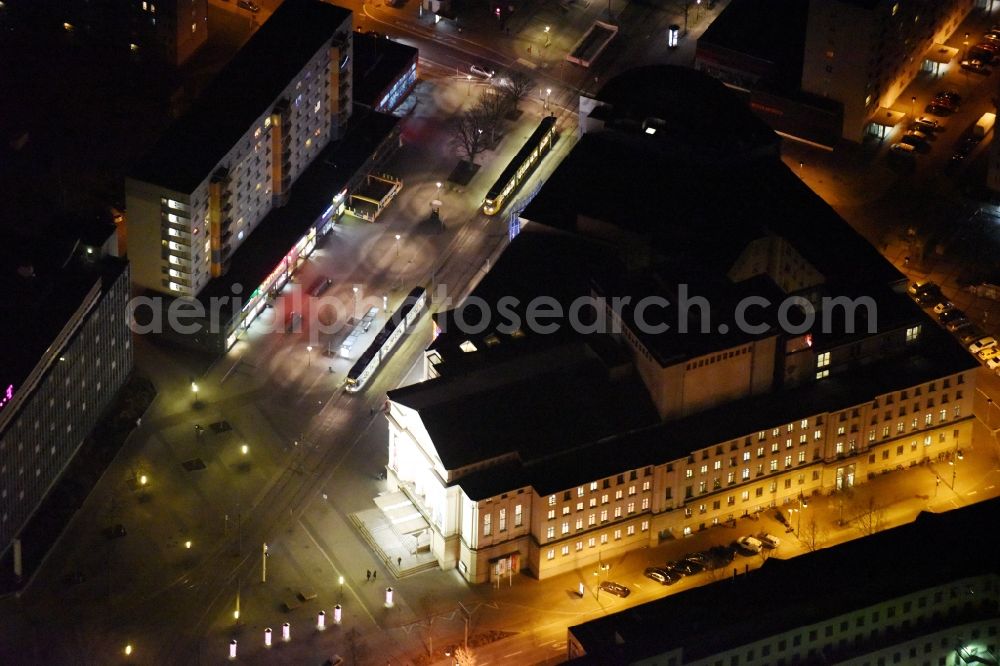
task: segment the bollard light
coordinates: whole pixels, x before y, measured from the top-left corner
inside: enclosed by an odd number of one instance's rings
[[[393,587],[387,587],[385,593],[385,607],[389,608],[393,607]]]
[[[322,610],[318,612],[317,621],[317,630],[322,631],[326,629],[325,621],[326,613]]]
[[[235,660],[237,656],[237,639],[232,639],[229,644],[229,660]]]
[[[265,647],[271,647],[272,643],[272,629],[269,627],[264,629],[264,643]]]
[[[286,621],[282,626],[282,638],[284,642],[290,642],[290,624]]]
[[[337,625],[341,623],[342,615],[342,608],[340,604],[336,604],[334,608],[334,621]]]

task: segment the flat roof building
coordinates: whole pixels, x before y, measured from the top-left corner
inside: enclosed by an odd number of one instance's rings
[[[774,134],[719,82],[692,70],[653,66],[626,73],[580,104],[582,138],[522,214],[525,226],[464,304],[436,316],[437,335],[426,354],[427,381],[389,392],[389,479],[422,511],[438,562],[479,583],[523,567],[543,579],[624,552],[817,494],[850,487],[882,471],[942,456],[971,441],[973,390],[978,363],[905,295],[905,278],[781,163]]]
[[[567,644],[570,665],[651,663],[666,666],[741,666],[786,663],[904,664],[919,666],[997,663],[1000,625],[1000,562],[990,548],[960,547],[1000,518],[1000,501],[996,499],[940,514],[921,513],[913,523],[785,560],[771,557],[758,570],[671,595],[569,628]],[[956,547],[934,548],[929,544],[950,544]]]
[[[211,280],[226,273],[239,247],[248,239],[271,209],[286,202],[293,183],[331,140],[341,137],[351,113],[351,11],[315,0],[286,0],[214,80],[190,110],[170,127],[150,153],[132,169],[126,183],[130,259],[133,266],[133,281],[140,287],[173,296],[197,296]]]
[[[357,33],[354,37],[353,47],[354,55],[353,77],[354,101],[357,105],[381,112],[390,113],[400,105],[416,84],[418,60],[418,49],[372,33]]]
[[[115,226],[108,224],[85,224],[73,219],[69,230],[50,225],[44,239],[26,239],[0,228],[0,319],[5,323],[0,334],[0,556],[8,549],[44,499],[131,372],[134,363],[127,318],[129,278],[128,263],[116,256]]]

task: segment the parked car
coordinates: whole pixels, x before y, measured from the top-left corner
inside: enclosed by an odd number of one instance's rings
[[[980,351],[976,354],[978,358],[982,361],[986,361],[996,357],[1000,355],[1000,348],[996,347],[990,347]]]
[[[970,325],[962,328],[956,332],[960,340],[963,344],[968,345],[982,337],[983,333],[978,327],[970,323]]]
[[[956,332],[961,328],[970,324],[968,318],[964,314],[959,317],[946,323],[945,325],[947,330],[952,333]]]
[[[984,349],[997,346],[997,342],[995,338],[991,336],[985,336],[971,343],[968,348],[973,354],[977,354]]]
[[[919,130],[911,129],[906,132],[904,136],[908,137],[912,137],[919,140],[919,141],[924,142],[929,138],[927,134]]]
[[[937,284],[931,281],[916,281],[909,284],[908,288],[908,292],[910,295],[915,297],[930,290],[938,290],[939,288]]]
[[[953,111],[953,109],[945,105],[932,102],[925,107],[925,112],[938,117],[950,115]]]
[[[932,131],[937,130],[940,126],[939,122],[925,116],[920,116],[915,120],[914,125],[922,128],[926,131],[928,130]]]
[[[694,575],[704,570],[704,565],[696,561],[686,559],[673,563],[671,570],[685,576]]]
[[[472,64],[469,71],[474,75],[486,79],[492,79],[496,71],[482,64]]]
[[[308,290],[309,297],[317,297],[323,294],[332,284],[332,280],[324,276],[320,276],[313,281]]]
[[[760,552],[763,546],[762,542],[754,536],[744,536],[736,539],[736,545],[743,550],[755,554]]]
[[[995,357],[987,360],[986,363],[987,367],[991,370],[995,371],[1000,370],[1000,357]]]
[[[938,315],[938,319],[940,323],[945,324],[960,318],[965,318],[965,313],[955,307]]]
[[[602,581],[599,586],[599,589],[609,593],[623,598],[629,596],[630,592],[630,588],[612,581]]]
[[[962,98],[958,92],[954,91],[939,91],[935,96],[935,100],[942,99],[947,101],[954,106],[957,106],[961,104]]]
[[[897,154],[910,155],[915,154],[915,146],[908,142],[902,142],[897,143],[891,146],[891,151]]]
[[[974,58],[973,59],[963,60],[960,63],[961,68],[974,73],[979,74],[988,75],[991,71],[987,64],[983,60]]]
[[[943,300],[934,305],[933,310],[934,314],[942,314],[947,311],[952,309],[955,307],[953,303],[947,300]]]
[[[765,534],[758,537],[763,547],[769,549],[775,549],[779,547],[781,543],[779,538],[770,534]]]
[[[644,571],[644,575],[649,578],[658,582],[663,585],[671,585],[680,580],[681,576],[661,567],[649,567]]]

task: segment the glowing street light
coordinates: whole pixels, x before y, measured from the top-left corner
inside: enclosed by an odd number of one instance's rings
[[[247,444],[243,444],[241,447],[241,451],[242,455],[247,455],[249,449]]]
[[[313,346],[309,345],[306,347],[307,351],[307,359],[308,357],[307,366],[311,368],[311,354],[313,350]]]
[[[357,319],[358,317],[358,298],[359,286],[355,284],[352,289],[354,296],[354,318]]]
[[[467,96],[471,95],[471,84],[472,78],[471,74],[467,74],[467,82],[468,86],[467,91]]]
[[[186,550],[187,548],[189,551],[192,547],[192,541],[188,540],[186,540],[184,545]]]
[[[131,644],[127,644],[124,648],[124,652],[125,656],[131,656],[131,655],[133,651],[133,647]]]
[[[345,576],[341,575],[338,578],[338,580],[340,588],[340,595],[342,599],[343,593],[344,577]]]
[[[550,30],[550,26],[546,25],[544,28],[545,42],[545,47],[550,46],[551,42]]]
[[[139,476],[139,482],[140,486],[146,486],[148,482],[148,478],[147,475],[143,474]]]
[[[400,253],[400,245],[401,235],[399,234],[395,234],[396,256],[397,260],[398,260]]]

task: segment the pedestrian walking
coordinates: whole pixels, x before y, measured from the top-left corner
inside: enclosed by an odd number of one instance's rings
[[[400,567],[401,567],[401,563],[402,559],[401,557],[397,557],[397,566]]]
[[[372,573],[372,581],[376,581],[375,580],[377,577],[377,570],[373,570]]]
[[[367,581],[371,581],[372,577],[372,573],[371,570],[366,570],[366,579]]]

